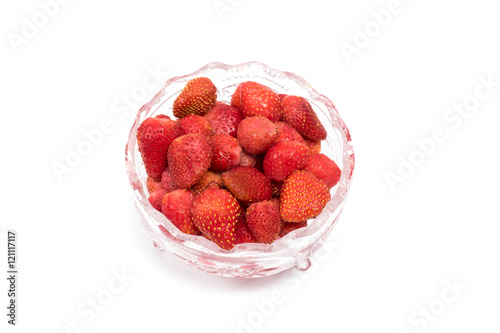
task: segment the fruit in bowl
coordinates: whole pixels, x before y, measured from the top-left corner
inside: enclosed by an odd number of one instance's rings
[[[307,266],[308,257],[318,249],[329,234],[343,207],[348,191],[354,165],[354,157],[349,133],[333,104],[329,100],[312,89],[302,78],[290,73],[278,71],[256,62],[232,66],[212,62],[193,74],[168,80],[164,88],[148,103],[142,107],[131,130],[126,150],[127,169],[136,205],[144,225],[158,248],[172,253],[190,264],[207,272],[234,277],[256,277],[270,275],[295,266]]]

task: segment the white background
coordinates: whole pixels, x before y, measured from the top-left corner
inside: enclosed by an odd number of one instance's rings
[[[390,1],[309,1],[221,0],[226,12],[216,11],[213,0],[181,1],[70,1],[55,8],[46,23],[39,1],[3,1],[0,6],[1,176],[1,233],[10,228],[18,232],[18,326],[6,325],[7,284],[1,272],[0,326],[14,332],[238,332],[395,332],[499,332],[500,290],[499,142],[500,80],[499,9],[492,0],[456,1],[402,0],[381,29],[370,12],[388,9]],[[353,186],[343,214],[333,233],[334,252],[324,251],[309,272],[291,270],[270,278],[250,280],[220,278],[189,267],[173,256],[156,251],[142,226],[131,199],[124,167],[124,146],[135,113],[161,86],[147,75],[156,68],[164,78],[191,73],[212,60],[234,64],[253,60],[300,75],[335,103],[352,134],[356,157]],[[86,140],[83,132],[96,130],[105,119],[113,126],[77,165],[59,179],[52,165],[65,162],[68,152]],[[109,284],[118,290],[99,311],[91,312],[86,302],[96,296],[104,297]],[[428,140],[436,129],[443,131],[445,139],[428,147],[424,159],[416,143]],[[468,101],[474,110],[462,119],[446,110]],[[419,162],[412,172],[400,166],[402,158]],[[124,286],[114,280],[114,275],[123,271],[131,278]],[[348,58],[341,50],[342,42],[359,48]],[[401,181],[391,188],[386,178],[388,172],[399,175]],[[490,92],[481,84],[480,77],[496,82]],[[6,246],[3,238],[0,267],[6,267]],[[269,305],[272,293],[281,293],[280,304]],[[371,29],[368,43],[358,33],[367,27]],[[31,33],[26,25],[33,21],[41,27]],[[484,98],[474,107],[476,88]],[[140,97],[144,79],[150,89]],[[458,290],[450,290],[449,284],[459,284]]]

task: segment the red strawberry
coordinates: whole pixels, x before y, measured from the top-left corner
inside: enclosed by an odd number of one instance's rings
[[[167,152],[173,140],[179,136],[179,131],[174,121],[163,117],[158,116],[155,118],[147,118],[141,123],[137,131],[137,140],[138,148],[145,166],[147,174],[156,181],[160,181],[163,170],[167,167]]]
[[[172,143],[168,151],[168,167],[173,179],[174,185],[178,188],[187,189],[199,181],[207,170],[209,169],[212,157],[212,148],[207,138],[201,134],[188,134],[175,139]]]
[[[156,209],[161,212],[162,202],[162,200],[164,196],[166,193],[164,189],[160,187],[158,188],[152,192],[150,194],[148,199],[151,205]]]
[[[213,133],[211,125],[209,121],[204,117],[194,114],[190,114],[178,120],[178,125],[182,135],[193,133],[198,133],[208,136],[206,137],[211,137]]]
[[[191,189],[192,193],[196,195],[208,188],[222,188],[223,186],[221,174],[212,172],[211,171],[207,171],[203,176],[200,181],[195,184]]]
[[[231,100],[231,106],[232,106],[239,109],[240,110],[242,109],[241,98],[241,92],[242,84],[244,83],[242,83],[238,85],[233,94]]]
[[[217,96],[215,86],[210,79],[203,77],[199,77],[189,81],[174,102],[173,107],[173,113],[175,117],[182,118],[189,114],[203,115],[215,105]]]
[[[278,208],[279,210],[280,204],[280,199],[278,198],[272,198],[269,200],[268,201],[276,205]]]
[[[209,111],[205,115],[211,124],[212,128],[214,134],[227,134],[236,137],[237,127],[240,122],[243,118],[241,111],[237,108],[226,104],[222,102],[217,102],[215,106]]]
[[[297,141],[301,143],[305,143],[305,141],[299,133],[294,129],[286,123],[281,121],[275,123],[278,132],[278,136],[274,143],[275,144],[276,144],[283,141]]]
[[[243,149],[240,155],[240,166],[255,166],[257,160],[256,156],[248,154]]]
[[[305,98],[296,96],[287,96],[282,99],[283,115],[283,120],[286,122],[304,137],[304,138],[317,141],[326,139],[327,135],[326,131],[310,104]]]
[[[257,202],[270,199],[272,195],[271,181],[262,173],[253,167],[244,167],[238,166],[222,174],[222,179],[225,186],[238,200],[248,203]]]
[[[236,199],[228,192],[222,189],[207,189],[194,198],[191,211],[192,213],[192,220],[196,227],[202,232],[204,236],[214,242],[220,247],[224,249],[229,250],[233,248],[235,244],[235,226],[239,216],[241,213],[241,209]]]
[[[261,116],[244,118],[238,125],[237,136],[238,141],[243,149],[248,153],[254,155],[260,154],[268,150],[272,145],[278,135],[277,133],[276,126],[270,121],[268,119]]]
[[[248,227],[246,222],[245,211],[242,211],[238,220],[235,227],[235,245],[237,244],[248,243],[256,243],[257,241],[252,233]]]
[[[161,183],[156,181],[152,178],[149,175],[147,178],[147,187],[148,193],[152,193],[154,191],[158,188],[161,187]]]
[[[305,143],[308,147],[312,155],[313,154],[317,154],[321,152],[321,141],[319,141],[305,140]]]
[[[238,142],[235,138],[230,135],[226,134],[215,134],[211,139],[212,149],[213,147],[213,153],[211,165],[211,170],[217,172],[227,171],[240,164],[240,156],[242,149]]]
[[[191,208],[194,197],[190,191],[182,189],[178,189],[168,193],[163,198],[161,212],[181,231],[188,234],[200,235],[200,231],[196,228],[192,222],[191,215]]]
[[[281,217],[284,221],[291,222],[300,222],[319,215],[331,198],[329,190],[323,182],[315,177],[312,173],[305,171],[295,171],[286,179],[281,190],[280,205]]]
[[[323,181],[329,189],[336,185],[340,179],[341,173],[340,169],[335,162],[323,154],[315,154],[310,157],[307,162],[303,170],[310,172],[315,175],[318,179]]]
[[[247,224],[253,235],[254,235],[258,242],[270,244],[277,238],[281,228],[281,220],[279,208],[276,204],[268,201],[264,201],[252,204],[247,208],[246,217]]]
[[[292,231],[302,228],[307,227],[307,221],[302,221],[304,222],[286,222],[282,223],[281,232],[280,230],[279,236],[282,237],[283,237]]]
[[[244,117],[261,116],[265,117],[272,121],[277,121],[281,119],[282,113],[280,98],[278,96],[273,90],[266,86],[252,81],[248,81],[240,84],[233,95],[231,103],[234,107],[240,108]]]
[[[280,182],[284,181],[293,171],[302,169],[306,163],[310,155],[309,149],[303,144],[296,141],[283,141],[270,148],[265,155],[263,163],[264,173],[271,179]]]
[[[172,176],[168,168],[167,168],[163,171],[161,179],[161,186],[167,193],[172,191],[176,188],[174,184]]]

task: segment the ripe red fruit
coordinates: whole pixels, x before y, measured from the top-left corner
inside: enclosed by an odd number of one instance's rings
[[[258,155],[268,150],[272,146],[278,135],[275,125],[270,121],[268,119],[261,116],[244,118],[238,125],[237,136],[238,141],[243,149],[248,153],[252,155]]]
[[[271,203],[272,203],[277,206],[279,210],[280,204],[280,199],[278,198],[272,198],[268,201]]]
[[[237,127],[240,122],[243,118],[241,111],[237,108],[226,104],[222,102],[217,102],[215,106],[205,114],[205,116],[211,124],[212,129],[214,134],[227,134],[236,137]]]
[[[240,166],[252,166],[252,167],[256,165],[257,160],[256,156],[248,154],[243,149],[240,155]]]
[[[230,135],[226,134],[215,134],[211,139],[211,143],[213,150],[213,154],[211,164],[211,170],[217,172],[221,172],[226,171],[240,164],[240,156],[242,149],[238,142],[235,138]]]
[[[252,203],[270,199],[272,195],[271,181],[262,173],[253,167],[244,167],[238,166],[222,174],[222,179],[225,186],[238,200],[248,203]]]
[[[242,84],[244,83],[242,83],[238,85],[233,94],[231,100],[231,106],[232,106],[239,109],[240,110],[242,109],[241,98],[241,92]]]
[[[266,176],[273,180],[280,182],[284,181],[293,171],[302,169],[306,163],[310,155],[309,149],[303,144],[296,141],[283,141],[270,148],[265,155],[263,163],[264,172]]]
[[[153,207],[157,210],[161,212],[162,202],[163,197],[166,193],[164,189],[160,187],[150,193],[148,200]]]
[[[286,222],[282,223],[281,232],[280,230],[279,236],[282,237],[283,237],[292,231],[302,228],[307,227],[307,221],[302,221],[304,222]]]
[[[179,136],[179,130],[174,121],[164,117],[146,118],[140,125],[137,131],[137,140],[138,148],[145,166],[147,174],[156,181],[160,181],[163,170],[167,167],[167,152],[173,140]]]
[[[238,220],[235,227],[235,245],[237,244],[248,243],[256,243],[257,241],[247,225],[245,216],[246,212],[242,210],[242,211]]]
[[[341,173],[340,169],[335,162],[325,155],[323,154],[315,154],[310,157],[307,162],[303,170],[311,173],[315,175],[318,179],[323,181],[329,189],[336,185],[340,179]]]
[[[294,129],[291,126],[284,122],[280,121],[275,123],[278,132],[278,136],[274,143],[275,144],[276,144],[283,141],[297,141],[301,143],[305,143],[305,141],[301,135]]]
[[[262,116],[272,121],[276,121],[280,120],[282,115],[281,102],[277,94],[270,88],[261,84],[252,81],[248,81],[240,84],[233,95],[231,102],[232,105],[241,109],[244,117]]]
[[[305,143],[308,147],[312,155],[313,154],[317,154],[321,152],[321,141],[319,141],[305,140]]]
[[[210,79],[203,77],[198,77],[189,81],[174,102],[173,107],[173,113],[175,117],[182,118],[189,114],[203,115],[215,105],[217,96],[215,86]]]
[[[224,249],[229,250],[233,248],[235,244],[235,226],[239,216],[241,213],[241,209],[236,199],[228,192],[222,189],[207,189],[195,197],[191,210],[192,214],[192,220],[196,227],[202,232],[205,237],[214,242],[220,247]]]
[[[147,187],[148,193],[152,193],[154,191],[158,188],[161,187],[161,182],[158,182],[154,180],[154,179],[149,176],[147,178]]]
[[[209,169],[212,157],[212,148],[207,138],[201,134],[188,134],[175,139],[172,143],[168,151],[168,167],[173,179],[174,184],[177,188],[186,189],[190,187],[199,181],[207,170]]]
[[[211,137],[213,133],[211,125],[209,121],[204,117],[194,114],[190,114],[178,120],[178,125],[182,135],[193,133],[198,133],[208,136],[206,137]]]
[[[194,196],[189,190],[179,189],[168,193],[163,197],[161,211],[180,231],[189,234],[199,235],[200,231],[196,228],[192,222],[191,215],[191,207],[193,202]]]
[[[326,139],[327,135],[326,131],[310,104],[305,98],[296,96],[287,96],[282,99],[283,115],[283,120],[286,122],[305,138],[310,140],[317,141]]]
[[[203,176],[200,181],[197,182],[191,189],[192,193],[196,195],[208,188],[222,188],[223,186],[222,178],[220,173],[210,172],[212,171],[207,171]]]
[[[247,224],[253,235],[254,235],[258,242],[269,244],[273,242],[277,237],[281,228],[281,220],[279,208],[276,204],[268,201],[264,201],[252,204],[247,208],[246,217]]]
[[[162,114],[160,114],[155,117],[161,119],[163,118],[164,119],[171,119],[168,115]]]
[[[300,222],[317,216],[323,209],[329,201],[331,197],[328,189],[325,184],[311,173],[306,171],[295,171],[286,179],[281,190],[280,205],[281,217],[284,221],[291,222]]]
[[[172,176],[168,168],[167,168],[163,171],[161,179],[161,186],[166,192],[167,193],[172,191],[176,188],[174,184]]]

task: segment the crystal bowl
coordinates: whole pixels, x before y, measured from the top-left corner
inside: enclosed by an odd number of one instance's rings
[[[251,278],[269,276],[296,266],[300,269],[307,269],[310,265],[309,257],[322,246],[338,219],[348,195],[354,164],[354,155],[349,132],[334,105],[329,99],[317,92],[301,77],[292,73],[279,71],[258,62],[250,62],[231,66],[214,61],[191,74],[169,79],[161,90],[147,103],[139,111],[130,132],[126,148],[126,168],[135,204],[143,224],[158,249],[169,252],[185,261],[189,265],[210,273],[228,277],[240,277]],[[253,243],[239,244],[229,251],[220,248],[214,243],[201,236],[189,235],[181,232],[162,214],[149,204],[146,183],[147,175],[137,146],[136,135],[140,123],[147,118],[162,114],[169,115],[173,120],[172,106],[175,99],[189,80],[202,76],[210,78],[217,88],[217,100],[230,103],[231,97],[236,88],[241,82],[254,81],[265,85],[280,93],[305,97],[311,104],[326,130],[328,137],[321,144],[321,152],[334,160],[342,171],[339,183],[330,190],[331,199],[319,216],[309,221],[307,227],[295,230],[271,244]]]

